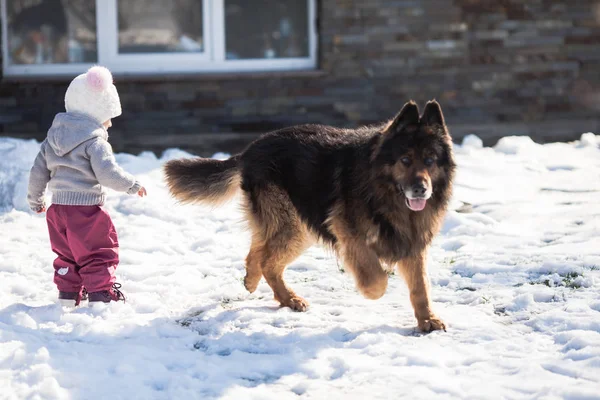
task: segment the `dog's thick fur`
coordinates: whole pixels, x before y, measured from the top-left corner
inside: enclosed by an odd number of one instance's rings
[[[245,288],[253,293],[263,275],[274,292],[275,299],[285,306],[301,311],[306,310],[308,303],[288,287],[283,278],[284,269],[317,239],[331,246],[354,276],[358,290],[367,298],[378,299],[386,292],[388,276],[382,265],[395,265],[406,280],[419,328],[424,331],[445,329],[445,325],[432,311],[425,263],[428,246],[439,229],[449,201],[455,167],[452,151],[452,142],[438,102],[432,101],[427,103],[421,118],[417,105],[409,101],[394,119],[384,124],[351,130],[319,125],[294,126],[266,134],[252,143],[244,152],[224,161],[202,158],[170,161],[165,166],[166,179],[172,194],[185,203],[201,202],[217,204],[229,198],[241,188],[247,218],[252,232],[252,241],[246,261]],[[412,200],[421,205],[422,211],[414,211]]]

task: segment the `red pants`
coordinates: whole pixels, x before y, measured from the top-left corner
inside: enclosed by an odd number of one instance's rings
[[[52,250],[58,255],[54,262],[55,273],[54,281],[60,291],[71,292],[78,292],[82,286],[86,288],[88,292],[95,292],[109,289],[115,281],[115,271],[119,261],[118,254],[118,242],[116,230],[107,212],[99,206],[77,206],[52,204],[47,211],[47,220]]]

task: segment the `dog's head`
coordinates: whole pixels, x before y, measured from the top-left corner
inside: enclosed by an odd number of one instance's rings
[[[455,165],[452,153],[452,141],[444,120],[440,105],[435,101],[428,101],[421,117],[417,106],[413,101],[406,103],[398,115],[383,128],[380,139],[374,154],[374,162],[377,172],[386,184],[403,196],[407,207],[414,212],[424,210],[430,198],[447,201]]]

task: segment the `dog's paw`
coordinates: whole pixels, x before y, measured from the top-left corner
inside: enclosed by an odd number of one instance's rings
[[[308,308],[309,304],[306,300],[301,297],[297,296],[293,296],[285,303],[282,302],[281,305],[285,307],[290,307],[292,310],[301,312],[305,312]]]
[[[446,331],[446,326],[444,322],[440,319],[434,316],[430,317],[432,318],[418,320],[418,326],[421,331],[426,332],[431,332],[435,330],[442,330]]]
[[[259,281],[260,280],[254,279],[250,279],[247,274],[244,278],[244,285],[245,287],[249,293],[253,293],[257,288]]]
[[[376,274],[369,275],[365,278],[358,281],[358,289],[361,294],[366,298],[372,300],[376,300],[382,297],[386,293],[388,282],[388,277],[387,273],[382,270]]]

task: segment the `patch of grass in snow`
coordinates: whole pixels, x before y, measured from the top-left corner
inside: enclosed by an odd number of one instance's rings
[[[549,279],[541,279],[537,281],[531,280],[529,282],[530,285],[541,284],[542,284],[548,287],[552,287],[554,286],[551,280]]]
[[[530,279],[528,283],[532,285],[540,284],[549,287],[553,287],[562,286],[568,288],[574,289],[578,289],[582,287],[582,280],[577,278],[585,276],[584,274],[576,271],[572,271],[565,274],[561,274],[543,275],[539,277]]]
[[[450,266],[456,263],[456,258],[452,257],[447,257],[443,259],[442,263],[446,265],[446,266]]]
[[[576,272],[571,272],[563,276],[562,283],[567,287],[575,289],[582,287],[580,282],[576,280],[576,278],[583,275]]]

